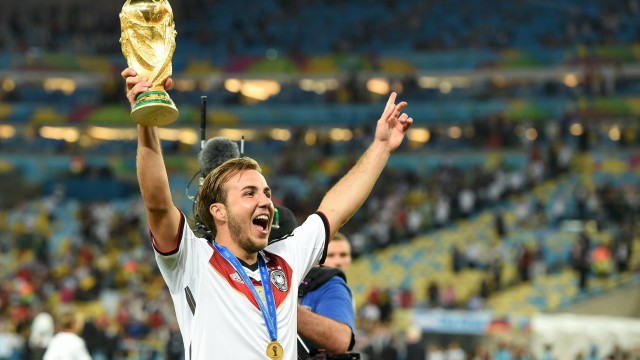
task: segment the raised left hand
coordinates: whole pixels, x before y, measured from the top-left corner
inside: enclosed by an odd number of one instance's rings
[[[404,108],[408,105],[404,100],[395,105],[397,94],[393,91],[390,95],[385,108],[380,118],[377,123],[375,135],[375,140],[385,143],[389,152],[393,152],[399,147],[403,140],[405,135],[412,124],[413,120],[410,116],[403,112]]]

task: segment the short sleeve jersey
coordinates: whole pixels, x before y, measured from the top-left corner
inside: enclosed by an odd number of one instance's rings
[[[180,232],[177,236],[176,249],[167,253],[160,252],[154,247],[159,268],[173,299],[177,319],[183,338],[187,359],[269,359],[266,354],[268,344],[271,340],[260,308],[252,293],[232,266],[206,239],[198,238],[189,227],[182,214]],[[298,285],[310,268],[323,261],[328,243],[329,226],[325,216],[319,212],[308,217],[292,234],[272,242],[259,254],[265,260],[276,305],[278,340],[284,351],[283,359],[296,360],[296,345],[297,301]],[[262,286],[259,269],[254,271],[245,267],[245,272],[260,292]]]

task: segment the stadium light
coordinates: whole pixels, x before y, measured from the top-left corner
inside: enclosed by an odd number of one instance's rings
[[[572,88],[577,86],[579,81],[577,75],[572,73],[571,73],[564,75],[564,83],[567,87],[571,87]]]
[[[282,141],[288,141],[291,137],[291,132],[287,129],[275,128],[270,131],[270,137],[275,140]]]
[[[368,91],[369,91],[376,94],[385,95],[389,93],[390,86],[388,80],[384,78],[372,78],[367,81],[367,82],[366,86]]]
[[[439,82],[438,78],[433,77],[423,76],[418,79],[418,85],[420,88],[427,89],[433,89],[438,88]]]
[[[226,90],[233,93],[237,93],[241,91],[242,87],[242,81],[238,79],[228,79],[224,81],[224,86]]]
[[[447,133],[450,139],[459,139],[462,135],[462,129],[459,127],[457,126],[453,126],[448,129]]]
[[[175,89],[178,91],[188,92],[195,91],[196,89],[196,82],[193,80],[188,79],[184,79],[182,80],[176,80],[175,83]]]
[[[244,96],[261,101],[265,101],[270,97],[278,94],[281,90],[281,85],[277,81],[269,80],[247,80],[242,83],[242,86],[240,91]]]
[[[609,130],[608,134],[609,138],[613,141],[620,141],[621,137],[621,133],[620,129],[618,125],[613,125]]]
[[[412,142],[421,143],[425,143],[429,141],[431,136],[430,132],[428,129],[424,128],[411,128],[407,134],[408,139]]]
[[[160,127],[158,130],[159,136],[162,140],[175,141],[179,141],[183,143],[192,145],[196,143],[199,139],[197,131],[194,129],[180,129],[166,128]]]
[[[305,143],[309,146],[312,146],[316,144],[317,140],[317,133],[313,130],[309,130],[305,133],[304,138]]]
[[[243,135],[246,141],[252,140],[256,138],[256,131],[251,129],[238,129],[226,128],[222,128],[217,131],[217,136],[226,137],[233,140],[236,139],[240,139]]]
[[[12,79],[7,79],[9,78],[2,80],[2,89],[6,92],[11,92],[16,89],[15,88],[16,84],[15,83]]]
[[[16,130],[14,126],[8,125],[0,125],[0,138],[2,138],[6,139],[11,138],[15,136]]]
[[[439,89],[442,94],[448,94],[452,91],[453,87],[452,83],[448,81],[442,81],[439,85]]]
[[[91,137],[95,139],[102,140],[133,140],[137,139],[137,130],[130,128],[112,128],[106,127],[95,126],[88,128],[86,133]]]
[[[570,126],[570,133],[574,136],[580,136],[583,134],[584,130],[582,124],[578,123],[575,123]]]
[[[39,131],[39,135],[44,138],[56,140],[63,140],[67,142],[74,142],[78,141],[80,134],[78,128],[66,127],[61,127],[43,126]]]
[[[75,80],[71,79],[63,78],[49,78],[44,81],[43,88],[48,92],[58,91],[62,91],[66,95],[72,95],[76,88],[76,84]]]
[[[331,128],[329,135],[332,141],[348,141],[352,139],[353,138],[353,134],[351,130],[347,129],[339,128],[333,128],[332,130]]]
[[[535,141],[538,137],[538,131],[534,128],[530,128],[525,131],[525,136],[527,140],[531,141]]]

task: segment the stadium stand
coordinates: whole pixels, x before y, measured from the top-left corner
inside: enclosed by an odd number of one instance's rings
[[[617,348],[603,340],[570,353],[548,355],[530,339],[535,314],[552,314],[619,289],[638,287],[640,264],[640,195],[639,116],[640,4],[635,0],[430,1],[310,1],[282,0],[219,2],[172,1],[178,35],[173,64],[176,88],[170,92],[181,111],[180,119],[161,133],[176,202],[190,217],[195,186],[189,183],[197,164],[200,95],[209,96],[208,137],[222,135],[236,141],[246,136],[246,153],[262,163],[277,200],[301,216],[314,210],[327,185],[339,178],[371,135],[371,124],[387,91],[399,91],[410,103],[416,125],[374,190],[371,199],[345,226],[356,259],[348,275],[359,316],[357,349],[374,360],[378,355],[375,345],[384,343],[408,360],[412,345],[427,359],[460,359],[459,343],[466,359],[579,359],[591,351],[590,360],[640,357],[637,343]],[[88,318],[85,337],[95,359],[161,359],[176,334],[172,305],[153,260],[142,206],[135,184],[135,138],[119,72],[127,65],[120,52],[119,2],[90,2],[78,0],[25,0],[6,3],[0,13],[0,313],[0,359],[25,359],[32,320],[41,311],[55,312],[63,306],[74,305]],[[586,236],[590,261],[583,281],[577,265],[581,236]],[[422,327],[423,339],[410,338],[419,313],[445,327]],[[266,97],[248,91],[253,85],[270,93]]]

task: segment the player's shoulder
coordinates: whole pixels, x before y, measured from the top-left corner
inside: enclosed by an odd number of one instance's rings
[[[310,233],[318,231],[321,227],[328,228],[326,225],[327,224],[326,217],[321,213],[317,212],[308,216],[303,223],[294,228],[291,232],[282,234],[275,238],[269,239],[269,246],[280,243],[284,241],[290,242],[292,238],[293,239],[301,237],[307,237]]]

